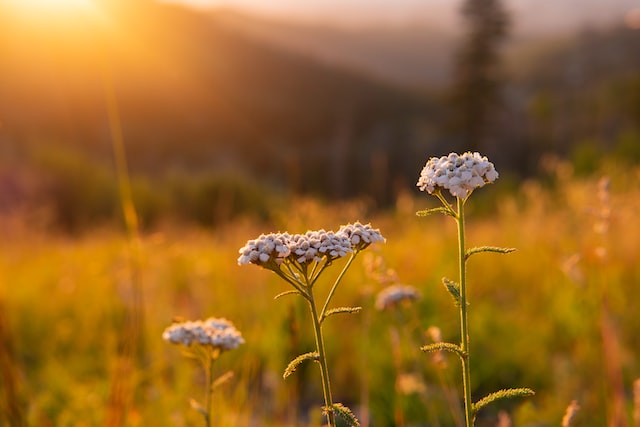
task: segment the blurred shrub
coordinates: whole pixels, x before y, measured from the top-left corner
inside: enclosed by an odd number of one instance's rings
[[[588,176],[594,174],[598,169],[602,161],[603,152],[597,141],[591,140],[585,140],[575,145],[572,150],[571,155],[571,160],[576,174],[582,176]]]
[[[640,132],[636,129],[628,129],[619,135],[614,149],[615,157],[619,160],[631,164],[640,164]]]
[[[273,190],[242,176],[230,174],[207,173],[198,175],[175,174],[167,178],[166,190],[169,198],[169,213],[179,219],[196,222],[201,225],[212,226],[226,222],[240,216],[249,216],[255,219],[262,220],[267,220],[276,203],[277,197]]]
[[[86,226],[94,226],[99,223],[113,218],[118,209],[116,181],[112,173],[104,166],[87,157],[78,151],[43,144],[33,148],[32,156],[32,164],[41,180],[40,187],[38,194],[33,195],[37,202],[46,206],[49,210],[50,220],[53,225],[61,227],[68,231],[73,231]]]
[[[155,176],[137,174],[132,176],[131,183],[134,202],[142,228],[154,227],[161,220],[170,218],[182,222],[194,222],[203,226],[216,226],[241,216],[247,216],[257,220],[267,220],[280,199],[275,190],[238,174],[216,172],[197,174],[186,172]],[[63,149],[58,145],[38,144],[30,148],[26,165],[38,182],[26,197],[30,205],[46,209],[48,225],[70,233],[105,224],[122,223],[122,213],[117,180],[112,165],[97,160],[77,150]]]

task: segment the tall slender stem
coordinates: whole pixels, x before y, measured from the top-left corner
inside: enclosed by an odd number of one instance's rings
[[[207,355],[208,361],[205,362],[208,366],[205,365],[206,373],[206,385],[205,406],[206,412],[205,417],[205,421],[206,427],[211,427],[212,423],[212,414],[213,374],[213,367],[215,360],[214,355],[208,353]]]
[[[458,229],[458,244],[459,266],[460,302],[461,345],[462,352],[464,356],[461,358],[462,364],[463,385],[466,427],[473,427],[473,417],[471,391],[469,347],[469,339],[466,289],[466,262],[464,211],[464,205],[465,199],[457,198],[457,208],[458,210],[456,218]]]
[[[323,391],[329,427],[336,427],[335,416],[333,412],[333,405],[328,370],[320,320],[312,291],[309,289],[309,294],[310,298],[308,300],[313,322],[317,350],[318,354],[322,380]]]

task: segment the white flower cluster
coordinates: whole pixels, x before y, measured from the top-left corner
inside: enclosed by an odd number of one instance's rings
[[[240,333],[231,322],[223,318],[212,318],[202,321],[188,321],[174,324],[165,329],[162,335],[163,340],[173,343],[188,346],[195,344],[217,348],[223,351],[234,349],[245,342]]]
[[[353,250],[360,250],[364,249],[373,243],[380,242],[385,242],[385,238],[383,237],[378,229],[373,229],[370,224],[362,224],[359,222],[355,222],[357,223],[344,225],[339,229],[338,234],[343,234],[350,240]]]
[[[268,264],[270,261],[274,261],[278,264],[281,264],[285,258],[289,256],[291,252],[289,245],[292,236],[287,233],[272,233],[260,235],[257,239],[249,240],[244,247],[239,250],[240,256],[238,259],[238,265],[246,265],[252,263],[262,265]]]
[[[377,294],[375,306],[379,310],[384,310],[392,308],[404,301],[410,301],[417,300],[420,296],[419,292],[414,287],[406,285],[393,285],[387,287]]]
[[[375,242],[385,241],[378,230],[373,229],[370,225],[363,225],[358,222],[354,224],[343,225],[338,232],[321,230],[317,231],[308,231],[303,234],[273,233],[260,235],[257,239],[250,240],[239,251],[240,255],[237,261],[239,265],[257,264],[267,268],[275,268],[286,260],[302,264],[320,262],[325,259],[329,261],[343,257],[355,250],[360,250]]]
[[[417,184],[421,191],[426,191],[431,194],[438,188],[443,188],[449,190],[454,197],[462,198],[466,198],[474,189],[482,187],[486,184],[494,182],[498,177],[498,173],[495,169],[493,164],[485,157],[476,152],[466,152],[461,155],[454,153],[439,158],[435,157],[430,158],[423,169]]]

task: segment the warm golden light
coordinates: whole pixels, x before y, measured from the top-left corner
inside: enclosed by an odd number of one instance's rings
[[[23,18],[41,20],[53,20],[65,18],[76,18],[81,15],[95,11],[96,6],[92,0],[6,0],[8,4],[9,9]]]

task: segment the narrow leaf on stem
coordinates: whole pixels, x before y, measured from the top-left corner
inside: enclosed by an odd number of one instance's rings
[[[460,306],[461,296],[460,289],[460,285],[457,283],[446,278],[446,277],[442,279],[442,281],[445,287],[450,294],[453,298],[456,306]]]
[[[324,318],[320,319],[321,323],[322,322],[328,317],[335,314],[344,314],[357,313],[361,311],[363,307],[337,307],[339,308],[330,309],[324,314]]]
[[[198,402],[194,399],[190,399],[189,401],[191,408],[197,411],[202,414],[205,418],[208,418],[208,414],[206,409]]]
[[[219,376],[213,383],[211,387],[212,391],[227,382],[233,378],[234,374],[231,370]]]
[[[330,410],[344,420],[349,426],[354,427],[361,427],[359,422],[353,413],[349,408],[345,406],[340,403],[334,403],[331,408],[323,407],[323,413],[326,415]]]
[[[301,355],[297,357],[289,363],[283,375],[284,380],[293,373],[301,363],[307,360],[311,360],[318,361],[319,359],[319,354],[316,352],[310,352]]]
[[[465,260],[469,259],[470,256],[479,253],[486,252],[490,252],[504,254],[508,254],[517,250],[514,248],[504,248],[489,246],[484,246],[480,247],[475,247],[468,250],[465,255]]]
[[[423,217],[425,216],[429,216],[436,213],[440,213],[451,216],[455,216],[455,215],[451,210],[451,209],[444,207],[436,207],[438,208],[434,208],[423,210],[416,212],[416,215],[419,216]]]
[[[531,396],[535,394],[535,392],[528,388],[516,388],[512,389],[503,389],[496,392],[490,394],[480,400],[473,405],[473,410],[474,414],[484,407],[493,402],[497,400],[509,398]]]
[[[287,295],[291,295],[300,294],[300,292],[296,290],[289,290],[280,293],[275,296],[274,299],[275,300]]]
[[[460,346],[450,343],[446,343],[442,342],[440,343],[435,343],[427,345],[420,347],[420,351],[427,352],[448,351],[456,354],[462,359],[466,358],[466,353],[462,350]]]

